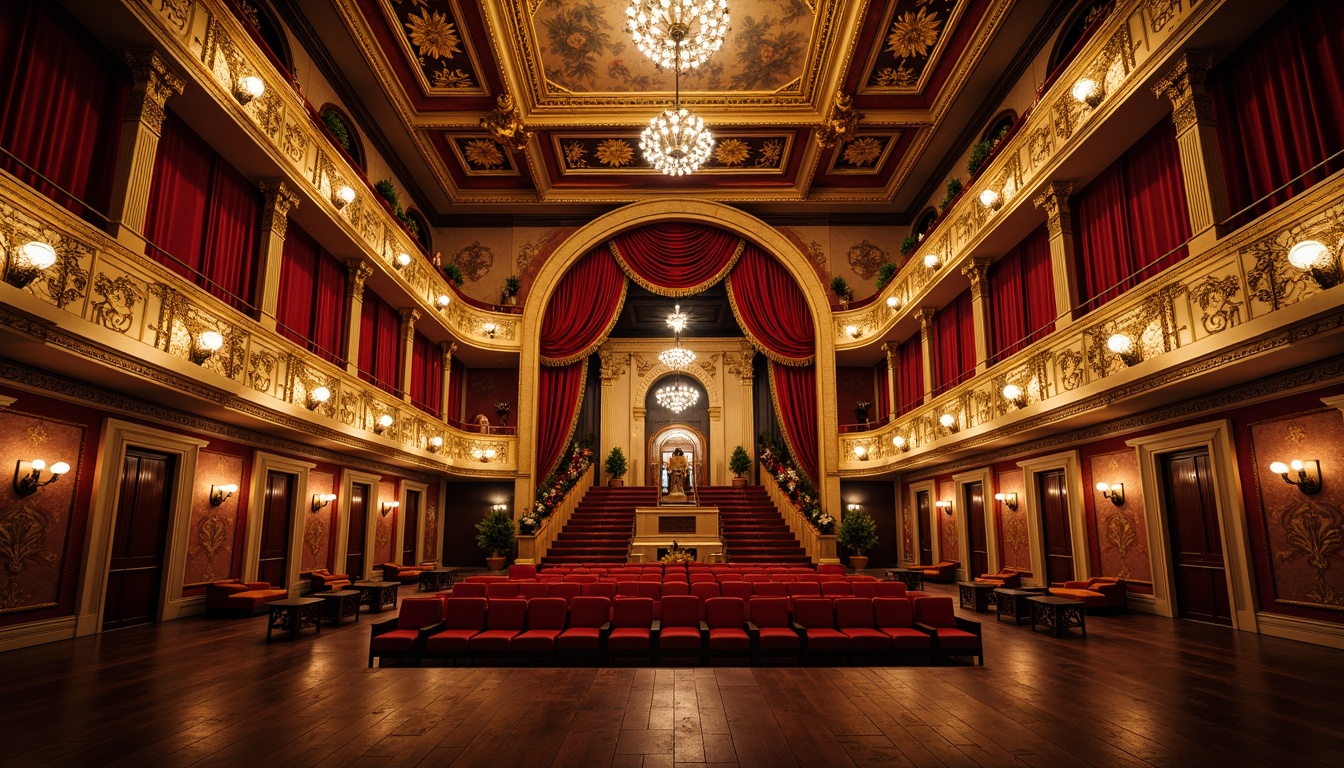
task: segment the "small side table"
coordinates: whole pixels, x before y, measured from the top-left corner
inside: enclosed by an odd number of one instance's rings
[[[1055,637],[1063,637],[1070,627],[1078,627],[1084,639],[1086,635],[1084,602],[1056,596],[1037,596],[1026,599],[1031,605],[1031,626],[1033,633],[1038,622],[1051,629]]]
[[[923,589],[923,575],[920,571],[903,568],[886,569],[886,576],[891,580],[899,581],[905,584],[908,591],[919,591]]]
[[[960,607],[969,607],[978,613],[988,610],[990,606],[996,605],[997,597],[993,591],[998,588],[996,584],[981,582],[956,582],[959,589],[959,597]]]
[[[397,581],[383,582],[372,582],[367,581],[352,583],[351,587],[361,592],[361,604],[367,606],[369,612],[380,612],[389,608],[395,608],[398,590],[401,584]]]
[[[321,598],[304,597],[275,601],[267,604],[269,614],[267,632],[267,642],[271,642],[273,630],[278,629],[289,634],[291,640],[296,640],[302,629],[313,627],[320,634],[321,609],[324,602]]]
[[[454,583],[457,573],[463,569],[459,567],[446,567],[423,571],[420,575],[418,591],[427,592],[437,592],[449,587]]]
[[[331,621],[332,626],[339,626],[346,618],[353,617],[357,623],[359,619],[359,610],[362,604],[362,594],[359,590],[349,589],[342,589],[317,593],[317,597],[323,601],[323,613],[325,618]]]
[[[999,588],[994,591],[997,601],[996,621],[1006,618],[1011,618],[1016,626],[1024,619],[1031,619],[1031,605],[1027,602],[1028,598],[1040,596],[1039,592],[1005,588]]]

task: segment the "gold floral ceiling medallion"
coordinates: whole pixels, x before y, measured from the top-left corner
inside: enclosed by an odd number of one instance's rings
[[[841,92],[837,92],[831,109],[826,120],[818,130],[816,135],[818,143],[821,148],[830,148],[853,137],[864,114],[854,110],[851,97]]]

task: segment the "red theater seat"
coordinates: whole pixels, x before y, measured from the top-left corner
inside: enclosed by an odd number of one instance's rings
[[[539,582],[523,582],[518,585],[518,597],[529,600],[548,597],[550,593],[551,584]]]
[[[876,627],[890,638],[892,654],[897,655],[913,655],[925,657],[932,661],[933,637],[928,633],[915,629],[912,603],[909,599],[894,597],[879,597],[872,600]]]
[[[811,657],[837,657],[848,653],[850,644],[849,637],[837,630],[835,624],[833,601],[824,598],[801,598],[796,601],[794,607],[794,619],[795,627],[803,638],[805,654]]]
[[[442,628],[444,601],[437,597],[408,597],[402,601],[398,616],[372,625],[368,664],[372,669],[375,658],[395,657],[400,659],[415,658],[417,663],[427,637]]]
[[[453,597],[444,600],[445,608],[443,630],[429,636],[424,643],[424,656],[436,658],[459,658],[468,657],[470,650],[470,639],[483,630],[488,602],[485,598]]]
[[[903,582],[895,581],[881,581],[876,583],[876,597],[907,597],[907,587]]]
[[[561,598],[565,600],[567,605],[571,604],[574,598],[580,595],[582,585],[570,583],[551,584],[549,592],[549,597]]]
[[[536,567],[532,565],[521,565],[515,564],[508,567],[507,577],[512,580],[523,579],[535,579],[537,575]]]
[[[577,655],[590,655],[595,657],[602,653],[604,634],[609,628],[611,605],[610,599],[604,596],[578,596],[573,599],[570,608],[569,627],[559,635],[556,641],[556,651]]]
[[[706,600],[703,606],[707,633],[706,655],[705,662],[710,657],[747,656],[751,649],[751,637],[746,631],[745,604],[743,600],[736,598],[713,597]]]
[[[836,626],[838,630],[849,638],[849,646],[851,658],[860,655],[878,656],[887,654],[891,647],[890,637],[875,627],[872,598],[851,597],[835,599],[834,604]]]
[[[607,636],[607,650],[609,658],[616,655],[639,655],[650,656],[652,652],[652,628],[654,620],[654,601],[648,597],[618,598],[612,606],[612,627]]]
[[[660,622],[658,649],[659,657],[670,656],[701,656],[704,643],[700,614],[700,599],[693,596],[678,596],[674,595],[662,598],[662,616]]]
[[[753,652],[755,659],[764,656],[789,656],[798,660],[801,647],[800,637],[790,620],[788,600],[783,598],[752,597],[748,604],[750,615],[748,629],[753,641]]]
[[[914,617],[917,628],[934,635],[934,652],[937,657],[968,656],[976,657],[982,667],[984,662],[981,624],[955,616],[952,598],[939,596],[918,598],[914,602]]]
[[[473,656],[498,656],[507,655],[510,651],[513,638],[522,633],[526,626],[527,601],[523,599],[490,599],[487,609],[486,629],[470,638],[469,649]]]
[[[567,612],[567,601],[560,597],[539,597],[527,601],[526,618],[527,630],[512,639],[512,651],[514,655],[537,656],[550,656],[554,654],[557,640],[565,628]]]
[[[823,582],[820,586],[822,597],[836,598],[852,596],[852,587],[847,581],[829,581]]]
[[[509,599],[518,597],[519,593],[519,584],[513,582],[487,583],[487,596],[491,599]]]

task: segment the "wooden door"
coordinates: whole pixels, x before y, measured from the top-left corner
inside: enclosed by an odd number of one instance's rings
[[[129,449],[124,458],[114,530],[103,616],[103,630],[151,622],[157,619],[163,579],[164,556],[175,475],[175,459],[171,456],[138,449]]]
[[[347,543],[346,573],[356,582],[365,579],[364,552],[368,512],[368,504],[371,493],[369,485],[356,483],[351,486]]]
[[[271,471],[267,474],[264,502],[257,579],[271,584],[275,588],[288,588],[288,554],[290,542],[291,517],[294,513],[293,496],[295,476],[284,472]]]
[[[1177,613],[1183,618],[1226,625],[1232,624],[1223,552],[1208,453],[1201,449],[1162,457],[1165,497],[1171,547]]]
[[[988,553],[984,504],[983,485],[980,481],[963,485],[964,505],[967,516],[971,567],[968,571],[968,578],[972,579],[990,572]]]
[[[1074,579],[1073,553],[1066,480],[1063,469],[1038,474],[1037,479],[1041,508],[1046,577],[1049,583],[1065,582]]]
[[[401,563],[408,566],[417,565],[416,553],[421,494],[419,490],[407,489],[405,507],[401,510],[404,523],[403,544]]]
[[[933,564],[932,543],[932,534],[930,500],[930,494],[926,491],[918,491],[916,495],[916,505],[919,541],[919,564]]]

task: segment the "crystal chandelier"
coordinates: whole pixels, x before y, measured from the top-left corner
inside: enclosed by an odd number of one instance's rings
[[[628,19],[627,26],[638,49],[654,61],[659,68],[675,67],[696,68],[722,47],[728,29],[729,17],[726,0],[633,0],[626,12]]]
[[[645,160],[658,170],[670,176],[680,176],[693,173],[710,157],[714,144],[713,136],[700,118],[679,104],[679,80],[681,69],[697,66],[721,45],[727,17],[725,0],[710,0],[702,5],[691,0],[636,0],[629,10],[631,31],[638,46],[662,68],[671,63],[674,73],[675,92],[673,107],[654,117],[641,135],[640,147]],[[721,22],[716,44],[710,45],[705,37],[711,10]],[[689,24],[697,13],[702,33],[688,40]]]
[[[681,382],[680,372],[690,365],[696,358],[694,353],[680,345],[680,333],[688,324],[688,315],[682,312],[678,303],[674,308],[674,312],[668,316],[666,323],[674,331],[674,346],[658,354],[660,361],[669,368],[678,372],[673,384],[659,388],[654,392],[656,403],[674,413],[679,413],[695,404],[698,400],[698,390]]]
[[[698,392],[695,388],[688,386],[680,381],[679,375],[674,384],[662,387],[655,391],[655,398],[659,405],[675,413],[679,413],[695,404],[698,400]]]

